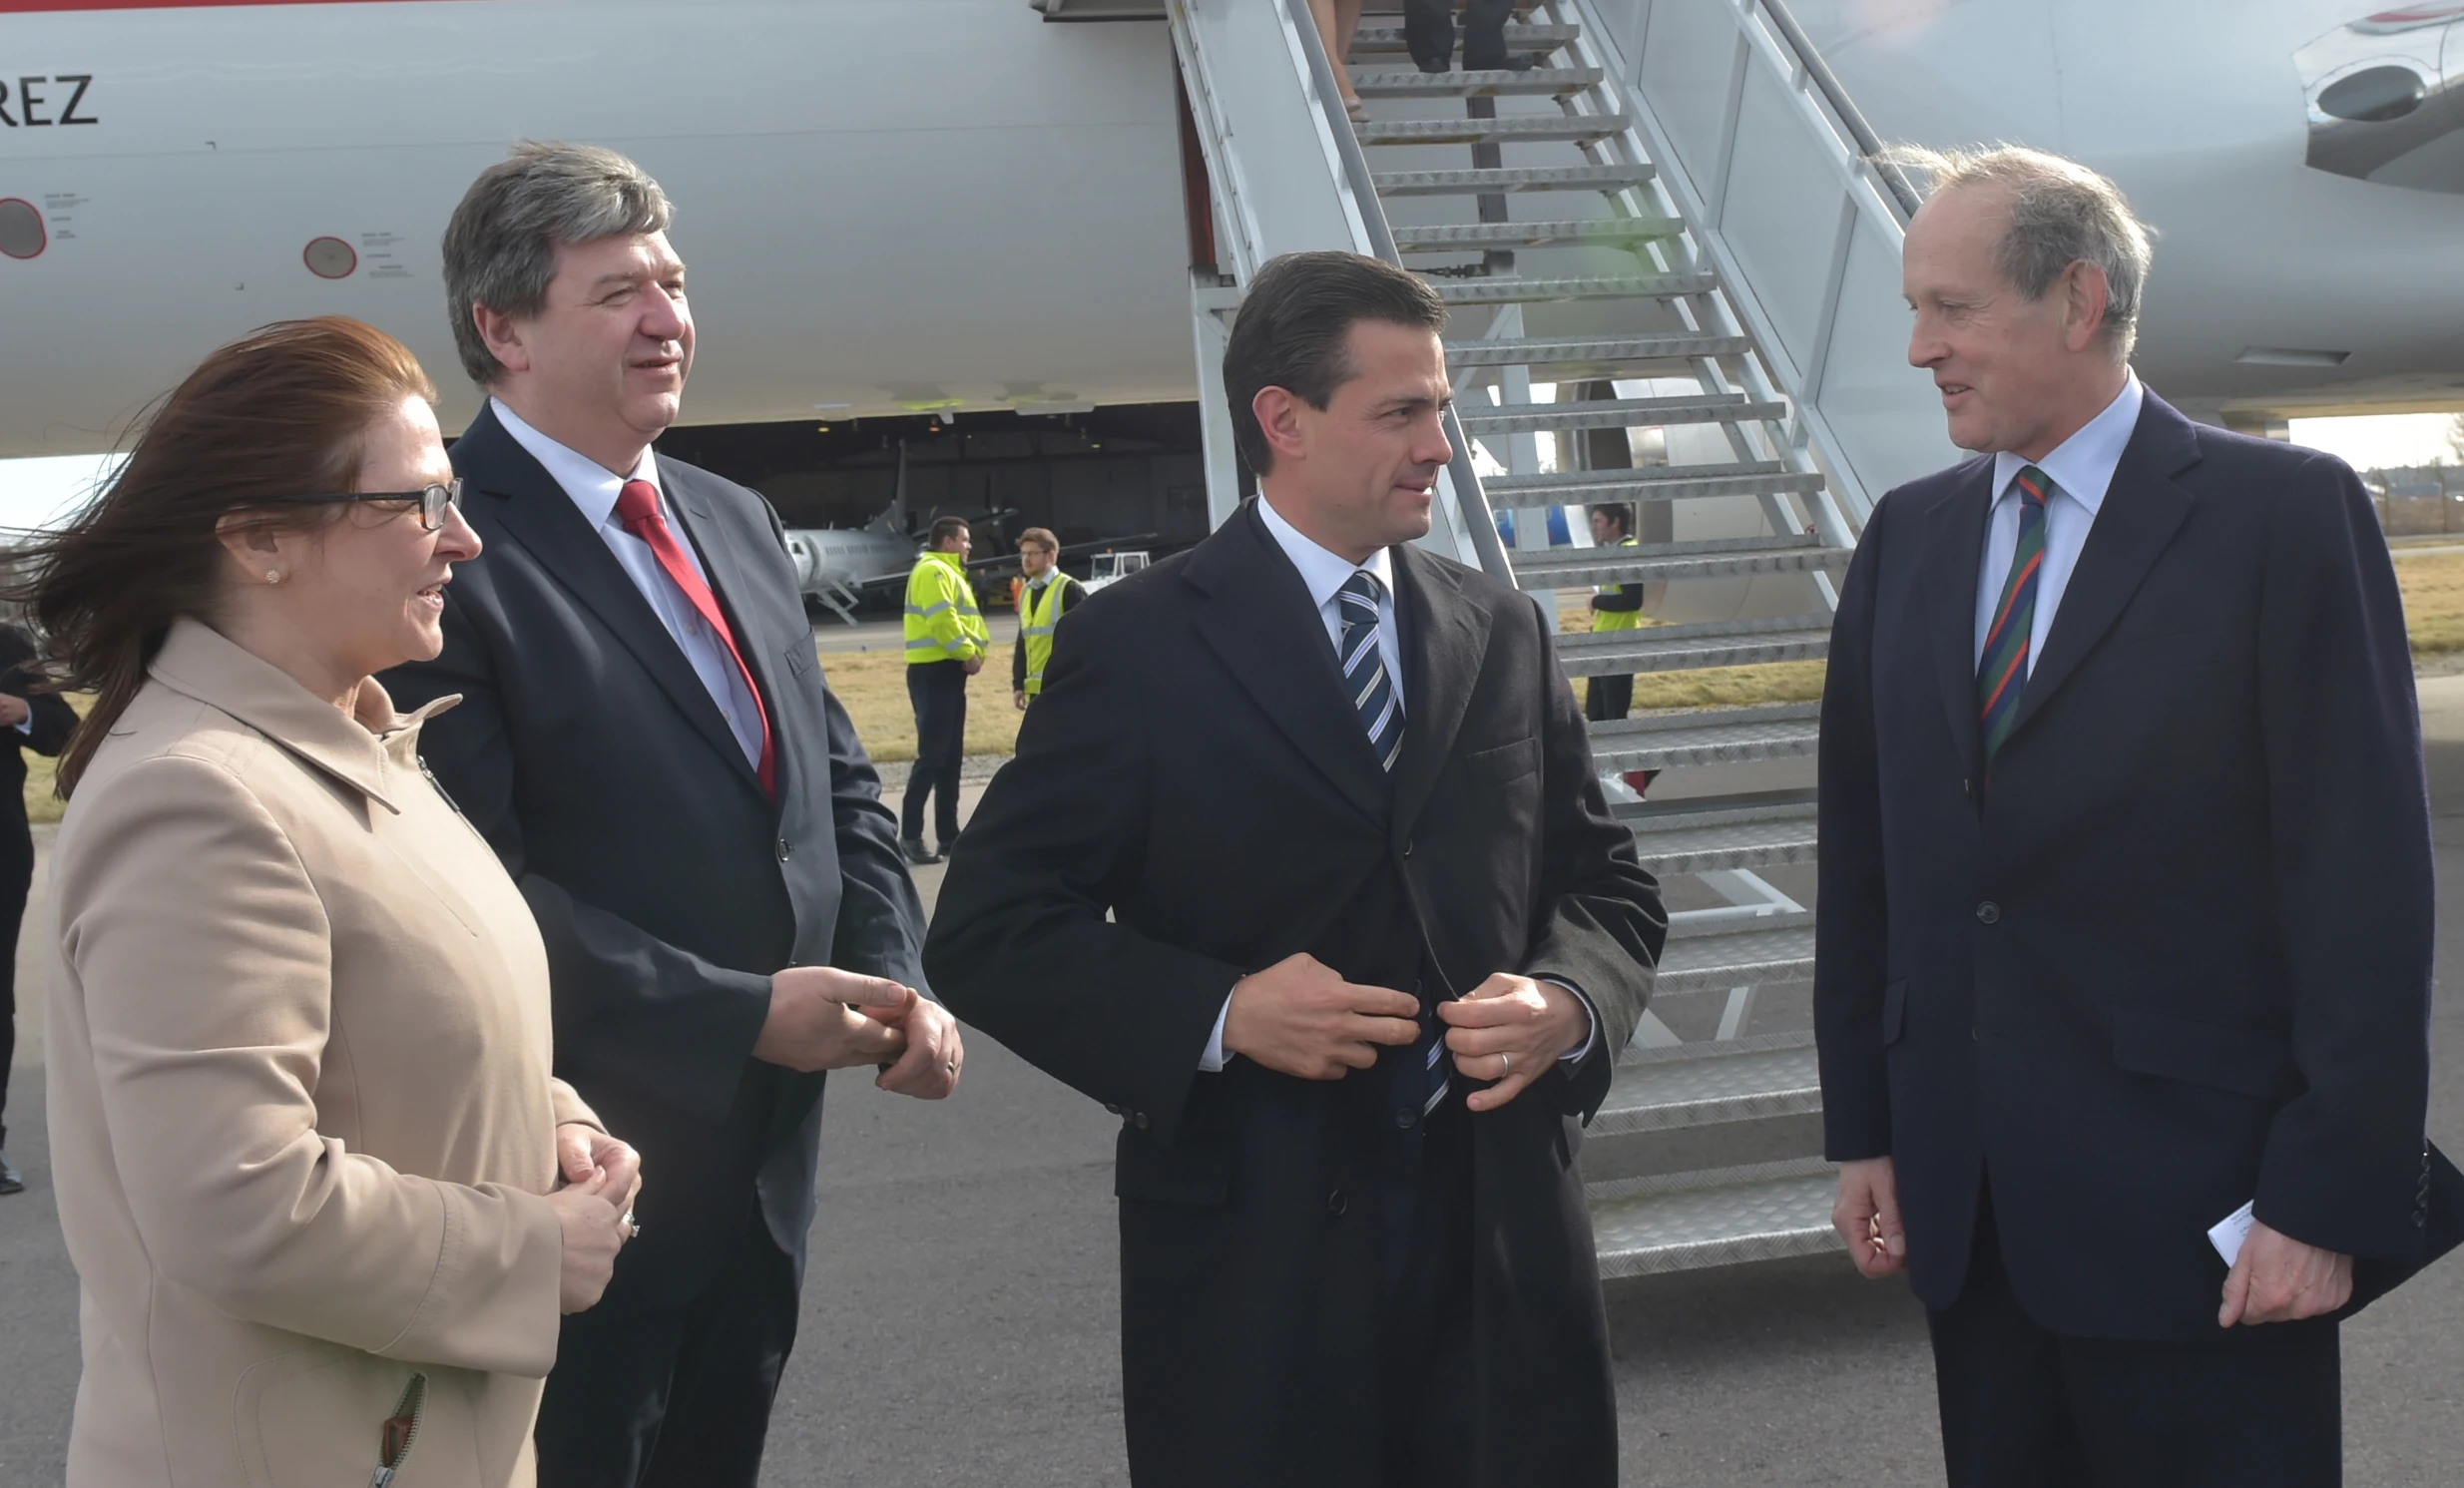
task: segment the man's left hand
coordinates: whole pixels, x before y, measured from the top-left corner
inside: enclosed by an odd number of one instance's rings
[[[602,1193],[621,1214],[629,1212],[640,1189],[640,1156],[627,1144],[585,1123],[566,1123],[556,1128],[555,1141],[561,1185],[579,1186],[604,1178]]]
[[[941,1004],[919,996],[911,1000],[895,1023],[906,1035],[905,1051],[897,1061],[883,1068],[876,1080],[877,1088],[926,1100],[944,1099],[957,1089],[965,1060],[959,1026]],[[858,1010],[878,1017],[872,1008]]]
[[[2349,1301],[2352,1289],[2352,1257],[2306,1244],[2254,1221],[2223,1283],[2218,1322],[2225,1327],[2300,1320],[2333,1312]]]
[[[1505,1106],[1583,1041],[1590,1029],[1590,1016],[1580,999],[1561,985],[1497,972],[1463,998],[1439,1004],[1438,1015],[1450,1028],[1444,1037],[1457,1071],[1468,1077],[1499,1082],[1469,1095],[1466,1104],[1472,1112],[1487,1112]]]

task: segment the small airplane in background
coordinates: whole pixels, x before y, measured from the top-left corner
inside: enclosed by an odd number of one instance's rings
[[[924,545],[909,529],[906,483],[906,448],[901,442],[893,499],[864,527],[851,529],[788,529],[784,536],[800,589],[809,602],[851,626],[857,624],[856,611],[866,599],[888,599],[903,588]],[[1153,540],[1154,532],[1064,546],[1060,557]],[[998,531],[1002,522],[1017,515],[1016,507],[964,514],[976,529]],[[970,560],[965,567],[975,575],[1017,563],[1014,552]],[[937,512],[927,513],[921,525],[928,529]]]

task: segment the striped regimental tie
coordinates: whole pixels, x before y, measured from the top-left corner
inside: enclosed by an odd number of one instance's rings
[[[1983,648],[1977,682],[1985,757],[1988,763],[2007,738],[2016,717],[2029,672],[2036,600],[2046,552],[2046,501],[2053,484],[2040,468],[2030,465],[2014,478],[2020,501],[2020,522],[2015,556]]]
[[[1368,571],[1357,571],[1336,592],[1341,633],[1338,658],[1347,692],[1382,768],[1391,772],[1399,756],[1405,722],[1401,705],[1383,661],[1378,641],[1381,582]],[[1447,1093],[1452,1066],[1443,1042],[1443,1027],[1424,999],[1418,1040],[1413,1047],[1421,1071],[1419,1092],[1424,1116],[1435,1109]]]

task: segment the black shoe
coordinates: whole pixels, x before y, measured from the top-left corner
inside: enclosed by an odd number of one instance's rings
[[[4,1155],[0,1155],[0,1196],[17,1194],[24,1190],[25,1184],[21,1176],[8,1163]]]
[[[1419,70],[1425,74],[1444,74],[1453,71],[1453,63],[1450,57],[1432,60],[1428,57],[1416,54],[1412,57]]]
[[[929,865],[943,862],[945,858],[943,854],[929,850],[920,839],[901,839],[901,849],[908,862],[915,865]]]
[[[1497,61],[1475,63],[1466,55],[1465,66],[1467,71],[1503,71],[1520,72],[1533,70],[1541,64],[1539,55],[1528,53],[1508,55]]]

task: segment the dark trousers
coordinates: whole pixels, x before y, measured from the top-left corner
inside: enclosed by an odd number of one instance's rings
[[[1457,1091],[1414,1132],[1392,1130],[1382,1194],[1383,1293],[1380,1299],[1380,1395],[1384,1419],[1385,1488],[1449,1488],[1469,1484],[1474,1455],[1470,1429],[1475,1383],[1471,1272],[1471,1148],[1469,1116]]]
[[[2323,1321],[2264,1325],[2193,1341],[2078,1338],[2050,1333],[2022,1311],[2006,1278],[1989,1200],[1981,1204],[1974,1254],[1961,1296],[1947,1309],[1929,1312],[1949,1488],[2324,1488],[2341,1482],[2339,1347],[2335,1324]]]
[[[1452,0],[1406,0],[1404,32],[1408,51],[1425,71],[1444,71],[1451,65],[1455,39]],[[1506,53],[1502,32],[1512,11],[1512,0],[1467,0],[1463,25],[1463,62],[1468,71],[1502,67]]]
[[[1594,676],[1589,679],[1586,697],[1585,717],[1588,722],[1608,722],[1626,719],[1631,711],[1634,679],[1631,675],[1621,676]]]
[[[946,849],[958,835],[958,798],[960,767],[963,754],[967,677],[961,665],[952,661],[908,665],[907,686],[916,723],[918,741],[917,753],[902,802],[902,837],[911,841],[922,840],[926,797],[937,792],[934,815],[938,846]]]
[[[34,851],[26,821],[0,813],[0,1149],[6,1149],[6,1105],[10,1071],[15,1045],[15,971],[20,932],[32,878]]]
[[[719,1269],[709,1289],[684,1306],[596,1308],[566,1317],[535,1430],[540,1488],[755,1488],[773,1398],[796,1331],[799,1300],[792,1258],[779,1250],[757,1212],[747,1217],[739,1257]]]

